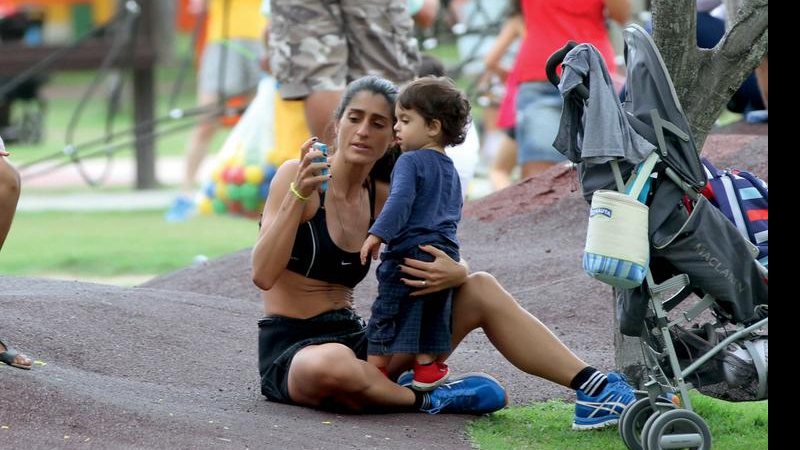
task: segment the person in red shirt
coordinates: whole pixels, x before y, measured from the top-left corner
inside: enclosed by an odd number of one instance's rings
[[[515,132],[518,145],[518,162],[522,168],[522,178],[533,177],[566,158],[552,147],[560,121],[562,99],[557,88],[547,81],[545,67],[547,59],[570,40],[593,44],[602,54],[610,73],[615,73],[615,54],[607,32],[606,20],[610,18],[621,25],[629,20],[631,11],[630,0],[575,0],[568,2],[545,0],[522,0],[521,4],[526,30],[512,73],[519,84],[516,102],[516,119]]]

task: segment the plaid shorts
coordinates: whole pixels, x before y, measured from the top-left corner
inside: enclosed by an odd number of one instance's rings
[[[258,321],[259,331],[259,370],[261,378],[261,392],[271,401],[293,404],[288,391],[288,375],[291,363],[296,353],[307,346],[329,343],[340,343],[352,349],[358,359],[366,360],[365,322],[355,311],[348,309],[341,309],[330,311],[308,319],[298,319],[281,316],[267,316]]]
[[[406,9],[407,0],[284,0],[272,2],[272,21],[270,28],[271,69],[280,84],[281,96],[285,99],[301,99],[316,91],[342,91],[349,82],[365,75],[378,75],[396,82],[410,81],[415,77],[420,57],[416,39],[413,34],[413,22]]]
[[[385,258],[375,272],[379,283],[378,296],[372,306],[371,318],[367,327],[368,354],[377,355],[408,353],[442,354],[451,352],[451,332],[452,288],[421,297],[409,297],[412,290],[399,279],[406,276],[398,268],[403,258]],[[424,261],[433,261],[433,256],[415,247],[403,256]],[[451,257],[458,258],[458,252],[450,249],[444,249]]]

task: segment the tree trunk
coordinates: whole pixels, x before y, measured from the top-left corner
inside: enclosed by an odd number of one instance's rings
[[[728,30],[714,49],[699,49],[696,44],[696,27],[695,2],[686,0],[652,0],[653,37],[673,80],[678,96],[691,127],[699,151],[710,129],[732,95],[762,60],[768,51],[768,0],[744,0],[736,16],[728,22]]]
[[[615,362],[615,366],[619,372],[623,373],[634,388],[642,388],[647,376],[647,371],[645,366],[639,338],[623,335],[619,330],[619,323],[615,314],[613,322],[616,331],[614,336]],[[620,293],[615,287],[612,292],[615,299],[615,307],[619,304],[618,300]]]

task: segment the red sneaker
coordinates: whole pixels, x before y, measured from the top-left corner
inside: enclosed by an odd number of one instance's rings
[[[434,389],[444,383],[447,379],[449,375],[449,369],[446,363],[435,362],[425,365],[421,365],[415,362],[414,367],[414,377],[411,386],[414,389],[421,391],[429,391]]]

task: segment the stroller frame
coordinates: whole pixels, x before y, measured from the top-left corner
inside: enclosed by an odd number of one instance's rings
[[[715,296],[694,284],[689,275],[676,265],[670,272],[679,272],[658,283],[654,280],[652,258],[645,275],[646,287],[639,288],[641,306],[627,319],[638,324],[638,333],[621,331],[628,336],[638,336],[648,374],[643,386],[645,391],[637,391],[637,400],[624,410],[619,421],[619,433],[630,450],[658,450],[664,448],[694,448],[707,449],[711,447],[711,433],[703,418],[694,412],[688,391],[694,387],[689,378],[701,379],[699,373],[708,364],[719,360],[732,342],[742,343],[752,360],[757,378],[756,399],[767,398],[767,367],[752,341],[757,331],[766,329],[768,325],[767,309],[763,306],[761,315],[748,310],[755,301],[766,303],[766,288],[753,284],[755,293],[743,306],[723,307]],[[670,99],[650,109],[645,101],[638,105],[623,105],[630,128],[656,147],[642,162],[612,159],[606,163],[606,173],[597,172],[590,188],[586,183],[588,176],[581,178],[584,193],[613,188],[636,199],[658,165],[665,179],[661,184],[673,183],[663,196],[687,195],[698,211],[692,210],[678,229],[670,230],[670,237],[664,248],[681,235],[696,213],[710,215],[719,214],[699,192],[706,182],[690,131],[665,65],[652,39],[644,29],[635,24],[625,28],[625,53],[629,74],[638,67],[659,83],[659,90],[648,84],[642,91],[657,92]],[[729,323],[735,326],[735,330],[696,357],[690,353],[691,362],[683,367],[675,344],[680,325],[692,324],[709,310],[716,318],[711,331]],[[756,273],[766,281],[769,271],[756,260],[757,248],[735,231],[722,236],[736,238],[729,244],[741,251],[737,254],[752,256],[754,267],[749,272],[744,286],[750,287]],[[566,103],[569,97],[554,70],[577,45],[572,41],[551,56],[547,65],[548,78],[562,90]],[[688,309],[669,315],[694,289],[702,290],[702,298]],[[578,101],[584,104],[590,93],[585,82],[571,88]],[[579,166],[583,176],[587,175],[592,169],[583,164]],[[576,163],[583,163],[580,154],[569,158]],[[631,173],[628,182],[624,182],[625,172]],[[630,43],[631,53],[633,61],[628,61]],[[711,224],[732,225],[724,221]],[[671,375],[664,372],[667,364]],[[627,300],[623,293],[621,305]],[[652,240],[651,249],[657,246]]]

